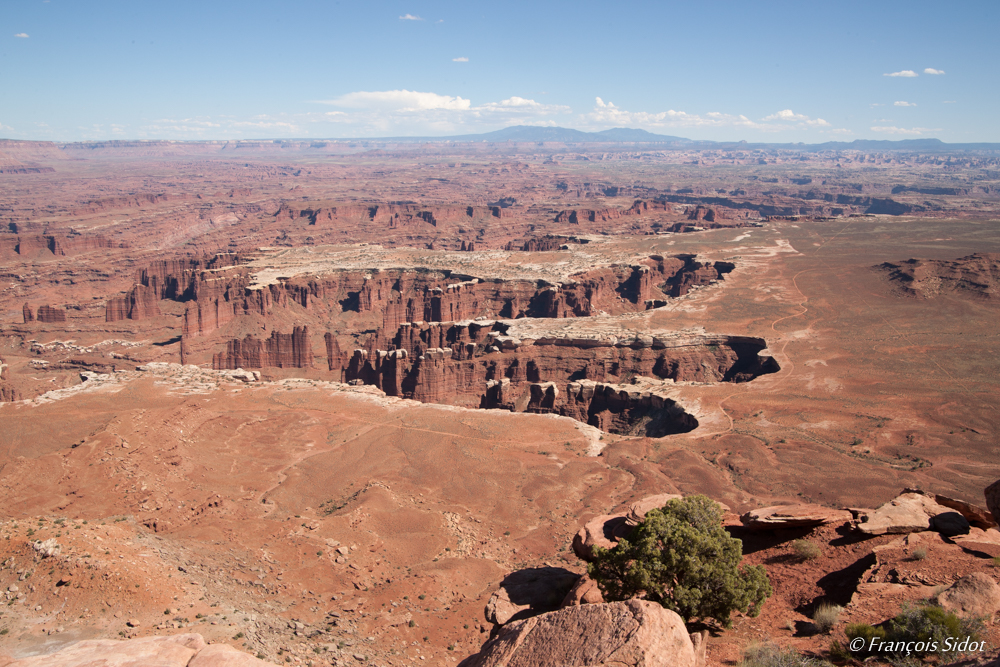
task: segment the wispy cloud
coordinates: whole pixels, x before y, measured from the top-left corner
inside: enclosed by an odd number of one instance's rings
[[[423,21],[424,19],[418,16],[407,13],[407,14],[398,17],[400,20],[417,21]]]
[[[379,136],[409,134],[444,134],[483,131],[484,127],[494,128],[514,124],[553,125],[552,117],[570,113],[570,109],[564,106],[543,104],[528,98],[512,96],[502,100],[475,105],[469,99],[430,92],[403,90],[386,91],[359,91],[345,94],[333,99],[317,101],[343,109],[321,114],[322,122],[336,123],[341,132],[347,130],[354,136]]]
[[[919,127],[909,128],[903,128],[892,126],[874,126],[869,129],[874,132],[896,135],[903,135],[920,136],[928,133],[941,132],[941,129],[935,129]]]
[[[926,68],[923,70],[924,74],[933,75],[943,75],[946,73],[942,70],[940,70],[933,68]]]
[[[359,91],[346,94],[334,99],[320,102],[346,108],[367,109],[387,109],[403,111],[430,110],[435,109],[466,110],[471,108],[471,101],[458,96],[453,97],[429,92],[423,92],[404,90],[393,90],[389,91]]]
[[[916,107],[917,105],[916,103],[912,103],[907,101],[895,101],[893,104],[898,107]]]
[[[792,110],[786,109],[770,115],[762,119],[764,121],[779,121],[796,122],[808,126],[821,126],[826,127],[832,124],[821,118],[817,118],[813,119],[806,115],[794,113]]]
[[[776,112],[758,121],[753,120],[744,115],[715,112],[696,114],[671,109],[659,112],[633,112],[618,107],[613,103],[597,97],[592,111],[581,116],[581,120],[585,126],[593,128],[613,126],[636,127],[647,129],[682,128],[721,128],[725,127],[744,128],[766,132],[783,132],[793,128],[808,129],[829,128],[832,124],[821,118],[813,118],[787,109]]]
[[[703,115],[691,114],[682,111],[670,110],[655,113],[645,112],[632,112],[619,108],[611,102],[605,102],[602,98],[596,97],[594,110],[583,116],[583,120],[593,126],[606,126],[651,127],[655,128],[670,127],[712,127],[739,126],[760,129],[766,127],[749,119],[743,115],[732,115],[713,111]]]
[[[894,77],[898,77],[911,78],[919,76],[915,71],[911,70],[903,70],[896,72],[883,74],[883,76]]]
[[[454,62],[469,62],[469,58],[462,56],[464,57],[460,57],[454,58],[451,60]]]
[[[945,104],[954,104],[958,102],[954,100],[953,100],[947,100],[942,102]]]
[[[19,38],[29,38],[29,34],[22,32],[14,35],[14,37]]]

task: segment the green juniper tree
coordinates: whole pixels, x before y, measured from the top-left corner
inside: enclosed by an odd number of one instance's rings
[[[669,501],[662,509],[652,509],[626,539],[622,539],[613,549],[594,548],[595,559],[588,567],[589,576],[597,582],[608,601],[620,601],[638,597],[653,601],[677,613],[685,620],[713,618],[728,627],[731,623],[730,614],[735,610],[755,616],[759,614],[763,603],[773,592],[763,566],[740,566],[742,543],[729,535],[721,525],[722,512],[717,503],[700,494]]]

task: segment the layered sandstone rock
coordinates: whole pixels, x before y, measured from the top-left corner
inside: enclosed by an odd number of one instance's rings
[[[50,323],[60,323],[66,321],[66,311],[60,308],[54,307],[47,305],[39,306],[36,316],[37,322]]]
[[[933,517],[948,512],[949,509],[937,503],[930,497],[920,492],[906,492],[866,515],[863,521],[856,526],[861,532],[873,535],[910,533],[930,530]]]
[[[933,497],[938,504],[952,509],[959,513],[968,521],[970,525],[985,530],[997,527],[997,524],[989,510],[967,502],[938,494]]]
[[[160,315],[158,291],[152,287],[138,284],[123,297],[109,299],[106,304],[105,317],[106,322],[120,321],[125,319],[134,320],[142,320]]]
[[[213,356],[213,370],[233,370],[239,368],[264,368],[268,367],[287,368],[308,368],[312,366],[313,354],[307,327],[295,327],[291,334],[282,334],[274,331],[268,339],[261,340],[248,336],[242,340],[238,339],[229,341],[225,352]]]
[[[35,312],[29,303],[24,303],[22,309],[23,322],[27,324],[35,321],[36,317]]]
[[[827,524],[840,524],[850,521],[854,516],[846,510],[837,510],[813,504],[798,504],[794,505],[766,507],[749,511],[740,517],[741,523],[750,529],[759,530],[790,528],[812,527]]]
[[[677,614],[651,602],[633,601],[571,606],[507,625],[476,654],[460,663],[460,667],[561,667],[568,665],[579,667],[651,667],[665,665],[673,667],[701,667],[704,663],[703,638],[699,636],[697,649],[682,620]]]

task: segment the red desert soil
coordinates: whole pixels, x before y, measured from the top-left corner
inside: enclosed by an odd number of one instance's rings
[[[350,664],[358,654],[374,664],[457,664],[491,636],[482,608],[503,578],[520,569],[548,566],[585,571],[569,545],[582,524],[650,495],[703,493],[730,506],[731,533],[744,540],[745,561],[765,565],[776,591],[758,619],[738,618],[732,630],[711,629],[709,664],[732,664],[749,641],[762,638],[824,656],[831,637],[811,634],[808,616],[821,599],[843,605],[842,621],[880,622],[972,571],[996,576],[989,548],[965,548],[932,532],[870,538],[845,525],[749,533],[736,518],[749,509],[791,503],[873,509],[911,487],[983,506],[983,489],[1000,477],[996,261],[1000,248],[995,158],[962,154],[947,163],[948,178],[964,185],[934,189],[946,170],[940,155],[892,154],[648,150],[639,146],[486,145],[442,146],[234,143],[0,144],[0,579],[0,663],[81,640],[193,632],[284,664]],[[816,541],[823,554],[806,562],[791,555],[792,539]],[[59,552],[45,558],[31,545],[52,538]],[[911,558],[918,542],[929,550],[925,559]]]

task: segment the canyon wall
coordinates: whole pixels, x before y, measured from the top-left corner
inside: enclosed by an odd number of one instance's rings
[[[269,338],[263,340],[254,338],[249,335],[242,340],[238,339],[229,341],[225,352],[214,355],[212,367],[216,370],[254,369],[270,367],[285,368],[308,368],[312,366],[313,360],[312,348],[307,327],[295,327],[291,334],[272,332]]]

